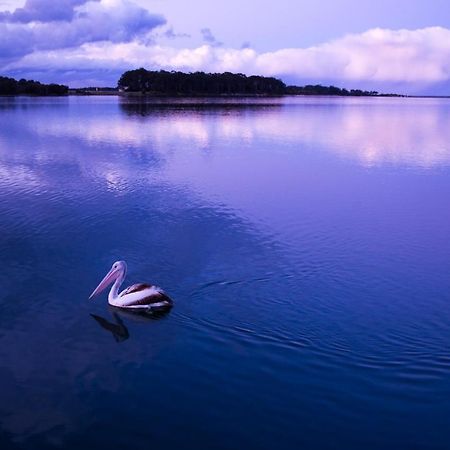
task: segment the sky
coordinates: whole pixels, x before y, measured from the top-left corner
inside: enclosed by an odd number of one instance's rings
[[[414,94],[450,94],[450,8],[446,0],[314,0],[229,0],[225,1],[181,0],[0,0],[0,75],[67,84],[72,87],[87,86],[115,86],[120,75],[126,70],[142,67],[152,70],[169,70],[219,72],[228,71],[279,77],[288,84],[332,84],[342,87]]]

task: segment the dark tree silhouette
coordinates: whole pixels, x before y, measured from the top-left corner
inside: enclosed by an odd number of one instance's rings
[[[209,73],[199,72],[191,73],[160,71],[149,71],[142,68],[125,72],[120,78],[118,84],[119,89],[128,92],[139,92],[157,94],[186,95],[252,95],[256,94],[277,95],[283,95],[287,86],[280,80],[272,77],[252,76],[248,77],[243,74],[234,74],[229,72],[221,73]]]
[[[43,84],[37,81],[21,79],[18,81],[12,78],[0,76],[0,95],[66,95],[68,92],[68,87],[64,85],[54,84]]]
[[[206,73],[202,72],[186,73],[175,71],[151,71],[142,68],[125,72],[118,81],[118,88],[125,92],[138,92],[157,95],[323,95],[346,96],[375,96],[380,95],[375,91],[351,90],[343,89],[333,86],[309,85],[301,87],[297,86],[287,86],[279,79],[254,75],[248,76],[241,73],[234,74],[229,72],[221,73]]]
[[[367,91],[357,90],[353,89],[349,91],[349,90],[340,88],[333,86],[311,85],[307,85],[302,87],[296,86],[286,86],[286,94],[293,95],[314,95],[347,96],[376,96],[380,94],[376,91]]]

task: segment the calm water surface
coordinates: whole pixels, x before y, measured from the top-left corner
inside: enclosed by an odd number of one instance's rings
[[[450,440],[450,99],[310,99],[191,101],[140,103],[112,97],[0,98],[0,394],[0,448],[12,448],[257,449],[449,449]],[[117,258],[129,262],[128,282],[152,282],[165,288],[175,301],[175,308],[162,318],[128,315],[108,308],[105,295],[89,302],[87,297]]]

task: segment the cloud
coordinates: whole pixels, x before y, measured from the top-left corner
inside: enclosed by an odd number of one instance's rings
[[[27,0],[24,6],[16,9],[12,12],[0,12],[0,21],[27,23],[35,21],[40,22],[65,21],[70,21],[74,18],[75,12],[75,7],[86,3],[89,1],[100,1],[98,0],[59,0],[55,2],[54,0]]]
[[[174,31],[173,27],[168,27],[161,35],[166,38],[171,39],[187,38],[192,37],[187,33],[178,33]]]
[[[145,35],[155,28],[165,23],[165,19],[159,15],[151,14],[146,10],[127,0],[103,0],[99,1],[65,0],[61,3],[65,6],[55,10],[60,12],[46,13],[42,11],[46,9],[52,10],[54,3],[49,0],[33,0],[27,2],[24,8],[17,9],[7,17],[4,12],[0,24],[0,52],[1,58],[6,59],[21,57],[36,52],[62,49],[81,46],[86,43],[108,41],[112,43],[128,42]],[[57,16],[59,21],[55,22]]]
[[[305,49],[287,49],[258,56],[257,65],[272,73],[292,74],[320,78],[335,78],[354,81],[403,82],[435,82],[449,79],[450,73],[450,29],[438,27],[431,27],[417,30],[401,30],[373,29],[361,34],[349,35],[331,42]]]
[[[202,32],[208,43],[196,48],[181,48],[156,44],[154,39],[142,39],[145,33],[163,23],[164,19],[123,0],[115,1],[121,8],[111,8],[111,1],[103,0],[99,3],[90,3],[77,8],[77,17],[70,22],[58,22],[57,26],[52,24],[42,24],[32,31],[23,26],[3,32],[1,28],[13,24],[0,24],[0,55],[9,55],[9,59],[3,65],[3,71],[14,73],[36,71],[50,71],[79,72],[83,70],[98,71],[99,80],[106,69],[115,73],[142,66],[151,69],[161,69],[191,71],[201,70],[215,72],[229,71],[280,77],[289,82],[304,82],[331,83],[350,87],[395,86],[406,92],[439,83],[445,85],[450,82],[450,30],[442,27],[432,27],[414,30],[373,29],[359,34],[352,34],[315,46],[304,48],[290,48],[262,53],[248,47],[235,49],[217,45],[217,41],[209,29],[204,28]]]
[[[202,28],[200,31],[202,35],[203,39],[204,42],[210,45],[215,47],[224,45],[223,44],[223,43],[217,40],[213,34],[210,28]]]
[[[450,79],[450,30],[439,26],[416,30],[399,30],[375,29],[359,34],[348,35],[336,40],[313,47],[284,49],[272,52],[258,53],[250,48],[233,49],[227,48],[215,48],[210,45],[192,49],[182,49],[177,51],[152,48],[147,49],[148,60],[164,67],[196,70],[207,69],[215,71],[227,70],[241,72],[280,76],[292,76],[301,79],[356,81],[397,82],[417,82],[432,83]],[[128,57],[133,58],[133,52],[129,52]]]

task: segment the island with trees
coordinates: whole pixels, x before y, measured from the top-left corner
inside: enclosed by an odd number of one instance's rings
[[[145,69],[142,68],[125,72],[120,78],[118,84],[119,90],[123,92],[138,92],[152,94],[187,95],[255,95],[259,94],[274,95],[284,95],[286,86],[281,80],[272,77],[252,76],[247,76],[243,74],[234,74],[229,72],[221,73],[206,73],[202,72],[186,73],[175,71],[148,71]]]
[[[302,86],[286,85],[281,79],[256,75],[247,76],[241,73],[212,73],[198,72],[186,73],[178,71],[168,71],[162,70],[156,71],[140,69],[126,71],[121,76],[116,87],[90,87],[69,89],[68,86],[54,83],[45,84],[38,81],[21,79],[17,81],[13,78],[0,76],[0,95],[14,96],[19,95],[53,96],[58,95],[115,95],[119,94],[130,95],[175,96],[274,96],[295,95],[350,96],[402,96],[397,94],[381,94],[376,91],[368,91],[357,89],[346,89],[333,86],[311,85]]]
[[[68,86],[56,84],[44,84],[37,81],[21,79],[17,81],[13,78],[0,76],[0,95],[35,95],[39,96],[58,95],[68,95]]]
[[[288,86],[280,79],[255,75],[249,76],[239,73],[206,73],[202,72],[186,73],[175,71],[151,71],[141,68],[134,70],[126,71],[120,78],[118,82],[118,88],[121,93],[156,95],[185,96],[211,96],[215,95],[224,96],[243,96],[260,95],[271,96],[294,95],[321,95],[344,96],[377,96],[384,95],[374,91],[365,91],[357,89],[346,90],[333,86],[309,85],[301,87],[297,86]]]

